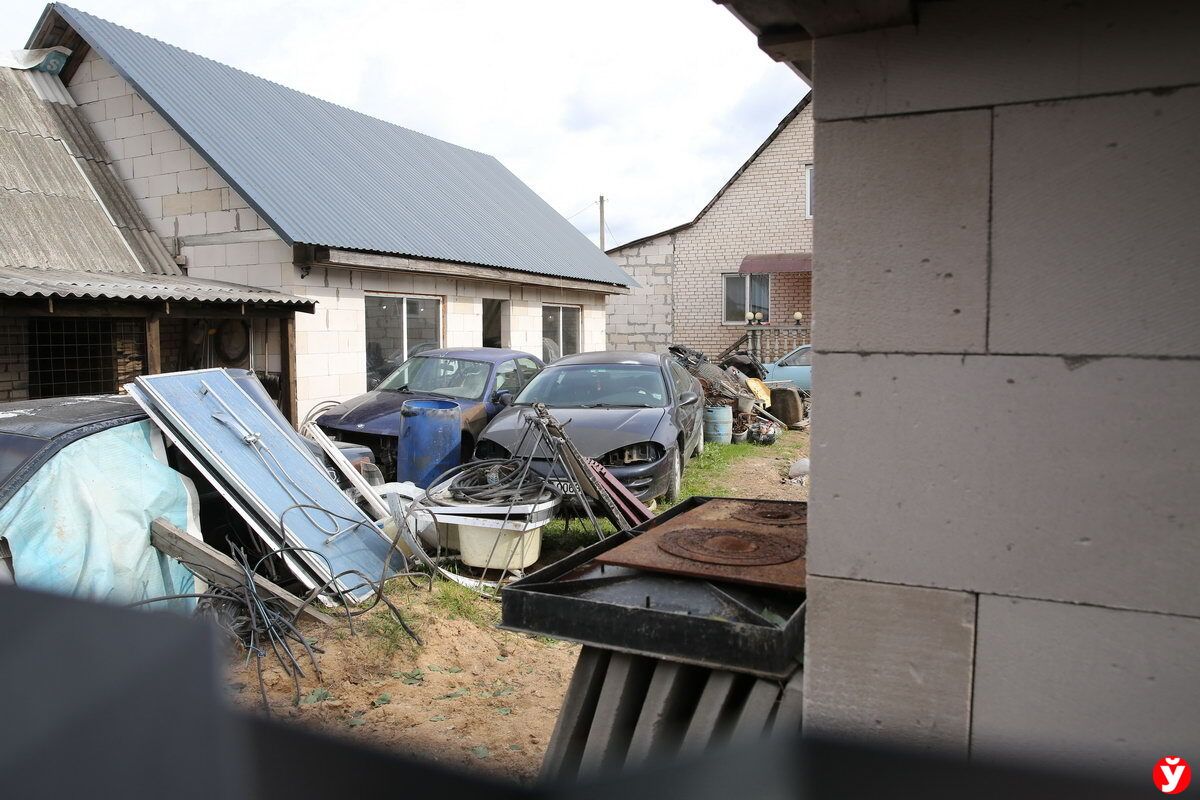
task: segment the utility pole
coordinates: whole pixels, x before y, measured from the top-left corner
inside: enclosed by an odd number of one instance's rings
[[[603,195],[599,195],[599,217],[600,227],[599,236],[600,248],[603,252],[605,248],[605,199]]]

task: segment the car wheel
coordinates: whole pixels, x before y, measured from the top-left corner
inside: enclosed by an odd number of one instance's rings
[[[665,496],[667,503],[674,503],[680,498],[682,491],[683,453],[683,448],[677,448],[673,461],[669,484]]]

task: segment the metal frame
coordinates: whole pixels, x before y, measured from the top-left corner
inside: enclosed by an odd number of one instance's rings
[[[654,519],[622,533],[615,534],[505,587],[501,592],[502,608],[501,629],[551,636],[611,650],[775,678],[785,678],[793,672],[802,656],[806,593],[748,589],[695,578],[684,578],[619,567],[603,566],[593,560],[598,555],[713,498],[694,496]],[[671,591],[704,598],[729,610],[724,618],[684,612],[663,599]],[[644,593],[648,604],[635,606],[586,595],[616,588],[623,583]],[[764,613],[773,606],[791,611],[783,614]],[[764,600],[762,609],[757,604],[748,598]]]
[[[262,498],[227,465],[219,461],[213,466],[239,499],[235,501],[230,495],[224,495],[249,523],[251,517],[256,515],[263,521],[270,521],[273,529],[278,526],[278,536],[286,545],[303,548],[312,546],[303,541],[284,520],[276,520],[274,509],[266,506]],[[187,440],[187,447],[171,437],[200,468],[200,453],[208,447],[204,440],[185,417],[177,416],[180,428],[176,433]],[[161,412],[170,406],[153,385],[154,378],[139,377],[135,381],[136,388],[141,389],[139,403],[149,399],[144,408]],[[323,577],[330,567],[310,553],[301,551],[295,554],[313,574]],[[355,602],[361,602],[370,596],[370,590],[363,587],[356,588],[340,578],[338,584],[346,595]],[[292,435],[281,427],[275,419],[263,412],[263,416],[279,435],[295,448]],[[173,372],[173,376],[225,373],[219,369]],[[323,480],[341,497],[341,490],[325,470],[317,470]],[[377,531],[384,542],[391,542],[366,515],[362,515],[364,523]],[[163,430],[173,430],[174,425],[166,425]],[[347,504],[362,514],[348,499]],[[277,540],[272,545],[272,550],[280,546]],[[209,478],[210,470],[203,470]],[[307,463],[312,463],[305,453]],[[161,418],[162,413],[154,415]]]

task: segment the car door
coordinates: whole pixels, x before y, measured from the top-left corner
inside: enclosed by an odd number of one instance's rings
[[[516,360],[508,360],[500,363],[496,368],[493,387],[485,398],[487,413],[489,419],[504,407],[494,401],[497,393],[503,391],[509,391],[514,398],[518,394],[523,385],[522,376]]]
[[[702,423],[702,402],[697,402],[685,407],[681,405],[681,398],[686,393],[696,393],[696,381],[690,373],[672,359],[668,363],[668,370],[673,389],[676,417],[678,426],[684,433],[684,439],[687,444],[685,456],[690,456],[691,450],[698,444],[697,433]]]
[[[543,368],[542,364],[530,357],[517,358],[517,364],[520,370],[521,376],[521,388],[523,389]]]

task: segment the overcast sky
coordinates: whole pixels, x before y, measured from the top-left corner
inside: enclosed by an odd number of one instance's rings
[[[492,154],[595,241],[598,232],[597,195],[608,197],[609,247],[690,220],[808,90],[798,77],[757,50],[753,36],[726,10],[709,0],[329,0],[75,0],[71,5],[156,38],[328,100],[443,139]],[[44,5],[33,0],[0,0],[4,50],[23,46]]]

